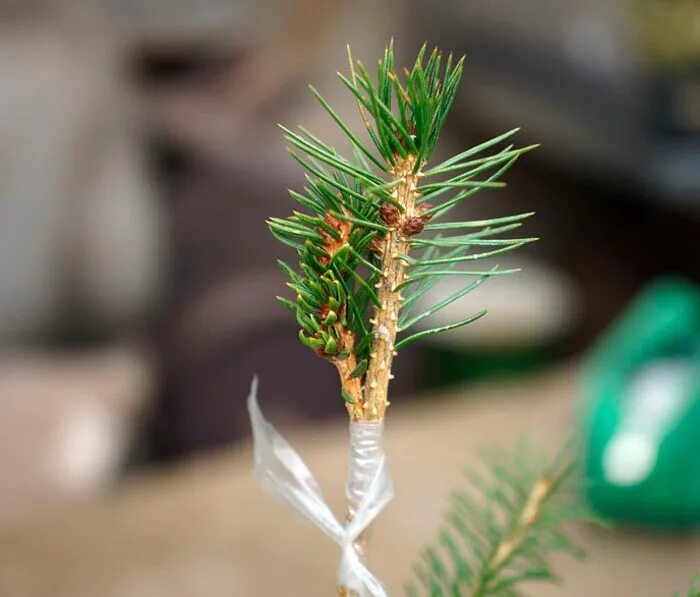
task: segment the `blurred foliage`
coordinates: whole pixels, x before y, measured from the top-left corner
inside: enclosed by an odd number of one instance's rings
[[[700,571],[694,577],[688,590],[687,597],[700,597]],[[681,593],[676,592],[673,597],[681,597]]]
[[[449,498],[449,508],[439,535],[439,545],[427,547],[413,570],[418,580],[406,586],[408,595],[415,597],[419,595],[465,597],[490,596],[513,597],[521,595],[520,586],[529,581],[559,581],[547,559],[552,552],[565,552],[580,558],[586,554],[567,535],[562,526],[571,519],[597,520],[588,508],[577,505],[567,498],[573,491],[572,473],[576,468],[569,446],[549,460],[523,441],[514,453],[494,452],[484,456],[485,474],[467,472],[472,489],[454,491]]]

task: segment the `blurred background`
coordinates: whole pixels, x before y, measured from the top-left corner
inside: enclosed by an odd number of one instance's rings
[[[309,81],[352,123],[354,104],[334,74],[345,65],[345,43],[350,43],[357,58],[372,66],[390,36],[395,37],[399,61],[408,64],[423,41],[468,57],[464,79],[438,151],[444,156],[519,125],[518,144],[542,143],[507,175],[507,189],[480,192],[460,213],[469,219],[536,211],[523,230],[542,239],[505,261],[525,267],[522,275],[491,281],[457,308],[489,307],[488,317],[464,329],[401,352],[392,391],[406,425],[434,396],[453,397],[489,411],[487,396],[505,386],[526,401],[502,412],[515,435],[556,427],[555,438],[584,423],[567,414],[577,398],[581,364],[603,333],[653,280],[669,274],[700,285],[700,4],[695,0],[489,0],[389,0],[383,3],[298,0],[0,0],[0,537],[0,595],[270,595],[274,585],[247,585],[223,564],[208,567],[197,548],[187,552],[199,571],[187,577],[185,560],[159,558],[135,546],[187,542],[186,509],[169,502],[167,523],[148,529],[175,483],[181,505],[228,469],[250,485],[250,500],[263,502],[250,474],[249,429],[245,401],[252,374],[259,374],[267,416],[304,437],[333,429],[343,465],[342,409],[335,372],[298,342],[295,323],[273,298],[285,289],[275,258],[294,259],[268,234],[265,217],[286,215],[294,208],[285,190],[302,186],[303,173],[288,156],[276,122],[304,126],[336,144],[343,137],[306,89]],[[700,543],[686,535],[669,545],[665,556],[680,563],[668,586],[684,587],[693,559],[700,570]],[[443,465],[446,488],[455,483],[474,434],[467,417],[455,431],[454,457]],[[83,558],[98,553],[126,523],[112,508],[137,509],[121,551],[106,551],[92,567]],[[496,419],[481,439],[506,446],[514,443]],[[436,490],[435,507],[415,545],[431,536],[444,494]],[[623,540],[594,537],[622,562]],[[223,510],[236,510],[237,494],[210,497]],[[653,542],[634,537],[652,552],[639,560],[653,568]],[[599,595],[630,594],[601,585]],[[266,559],[245,549],[252,566]],[[319,586],[299,595],[325,594]],[[689,341],[700,346],[700,327]],[[391,564],[407,571],[408,561]]]

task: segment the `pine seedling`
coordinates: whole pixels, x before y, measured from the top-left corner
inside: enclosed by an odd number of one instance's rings
[[[300,341],[339,370],[342,397],[352,420],[381,420],[389,403],[388,390],[393,360],[399,349],[423,337],[464,326],[484,316],[485,309],[439,328],[424,327],[424,320],[475,289],[490,277],[519,271],[468,267],[474,262],[501,254],[532,242],[535,238],[501,238],[502,234],[516,230],[531,213],[477,221],[451,221],[452,210],[481,190],[503,188],[502,175],[533,146],[517,148],[506,144],[518,129],[508,131],[435,165],[429,165],[462,76],[464,57],[456,61],[451,54],[446,58],[436,49],[428,54],[424,45],[412,67],[399,74],[395,68],[392,42],[379,60],[375,77],[348,51],[349,73],[337,75],[355,99],[365,130],[362,136],[353,132],[315,88],[310,91],[345,135],[353,149],[352,157],[344,156],[303,127],[295,131],[282,126],[292,156],[306,172],[306,187],[289,193],[302,209],[285,218],[270,218],[268,225],[275,238],[296,250],[300,259],[297,269],[279,261],[295,298],[278,297],[279,302],[297,317]],[[427,308],[420,299],[445,276],[459,276],[466,280],[463,288]]]
[[[471,263],[511,251],[537,239],[525,237],[514,238],[502,236],[519,228],[532,212],[483,220],[459,221],[450,218],[456,208],[482,190],[502,188],[502,175],[533,146],[515,148],[510,142],[517,128],[499,135],[434,165],[432,158],[459,85],[465,59],[421,48],[413,66],[399,72],[395,69],[393,43],[388,44],[373,76],[360,61],[354,61],[348,48],[348,72],[338,76],[356,102],[364,131],[355,133],[313,86],[310,92],[344,134],[353,150],[346,156],[302,126],[295,130],[281,126],[292,156],[305,171],[306,186],[289,194],[300,207],[287,218],[269,218],[268,225],[274,237],[297,252],[298,266],[279,261],[294,296],[276,298],[297,318],[300,342],[338,369],[341,395],[351,420],[351,464],[348,479],[348,518],[351,522],[361,502],[387,477],[381,445],[381,424],[389,405],[388,392],[393,362],[400,349],[416,340],[464,326],[482,317],[486,312],[467,313],[456,321],[433,328],[425,325],[430,317],[483,284],[488,278],[518,271],[479,267]],[[364,589],[344,585],[349,555],[344,551],[339,576],[340,594],[386,595],[358,565]],[[466,280],[460,289],[426,307],[428,292],[447,275]],[[352,435],[361,427],[377,429],[372,470],[367,469],[365,440]],[[287,500],[301,505],[300,489],[310,492],[305,504],[321,500],[304,481],[297,489],[288,491]],[[365,556],[366,542],[362,534],[352,546],[360,560]],[[271,482],[270,474],[262,470],[261,477],[277,494],[284,483]],[[260,434],[270,427],[259,422]],[[321,529],[328,527],[314,518]]]

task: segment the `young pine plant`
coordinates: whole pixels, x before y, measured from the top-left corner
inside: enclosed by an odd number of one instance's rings
[[[349,73],[338,77],[356,100],[365,131],[363,136],[354,133],[313,86],[311,92],[347,137],[353,154],[345,156],[301,126],[297,131],[281,126],[291,146],[290,154],[306,170],[306,186],[301,192],[289,191],[301,209],[286,219],[272,218],[267,222],[275,238],[298,251],[298,269],[280,261],[295,298],[276,298],[297,317],[300,341],[339,370],[342,397],[352,420],[382,420],[389,405],[388,392],[393,360],[401,348],[422,337],[463,326],[482,317],[486,311],[466,315],[463,319],[434,329],[421,327],[425,319],[478,287],[491,276],[508,274],[518,270],[465,268],[471,263],[512,250],[536,239],[500,237],[518,228],[531,213],[477,221],[453,221],[448,218],[454,208],[481,190],[504,187],[500,179],[519,157],[534,147],[502,146],[518,129],[509,131],[433,166],[430,161],[459,85],[464,59],[444,58],[436,48],[428,56],[424,45],[413,66],[400,74],[395,71],[393,44],[389,44],[373,78],[360,61],[354,63],[348,47]],[[427,308],[420,299],[445,276],[458,276],[465,279],[463,288]]]
[[[458,221],[449,218],[454,209],[479,191],[504,187],[501,177],[524,154],[535,146],[516,148],[508,143],[516,128],[433,165],[432,158],[459,85],[464,59],[445,58],[437,49],[428,54],[423,46],[411,68],[396,72],[393,47],[390,43],[377,67],[376,76],[371,76],[361,62],[354,62],[348,49],[349,71],[339,79],[356,100],[364,131],[357,135],[312,86],[313,95],[345,135],[352,150],[343,155],[302,126],[296,131],[282,126],[293,157],[306,172],[306,187],[289,193],[300,209],[287,218],[271,218],[268,223],[273,236],[298,252],[298,268],[279,261],[295,297],[276,297],[297,318],[300,341],[337,369],[340,379],[340,391],[351,420],[351,455],[351,470],[348,488],[358,476],[352,472],[352,461],[362,468],[366,459],[352,440],[352,428],[382,423],[389,403],[388,393],[393,361],[402,347],[423,337],[457,328],[481,318],[486,312],[469,313],[450,324],[432,328],[424,325],[429,317],[478,287],[490,277],[519,271],[474,267],[472,263],[510,251],[536,239],[503,237],[518,228],[531,212],[486,220]],[[427,294],[444,276],[456,276],[465,281],[459,290],[426,307]],[[484,570],[485,578],[501,580],[500,571],[510,561],[511,554],[497,555]],[[431,568],[427,578],[429,594],[442,596],[443,580],[429,576],[440,571]],[[348,490],[350,521],[359,502],[356,488]],[[367,546],[363,534],[354,546],[361,559]],[[473,594],[483,595],[497,580],[484,580],[487,584]],[[539,486],[524,488],[520,483],[514,491],[540,491]],[[359,470],[359,476],[369,480],[375,472]],[[383,588],[360,594],[385,595]],[[342,585],[339,594],[357,594]]]

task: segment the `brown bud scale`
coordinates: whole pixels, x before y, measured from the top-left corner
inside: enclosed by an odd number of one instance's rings
[[[400,211],[396,206],[389,203],[383,203],[379,209],[379,214],[381,218],[384,222],[390,226],[396,226],[400,219]]]
[[[413,216],[405,220],[401,228],[402,233],[406,236],[412,236],[418,234],[423,231],[424,225],[423,219],[417,216]]]

